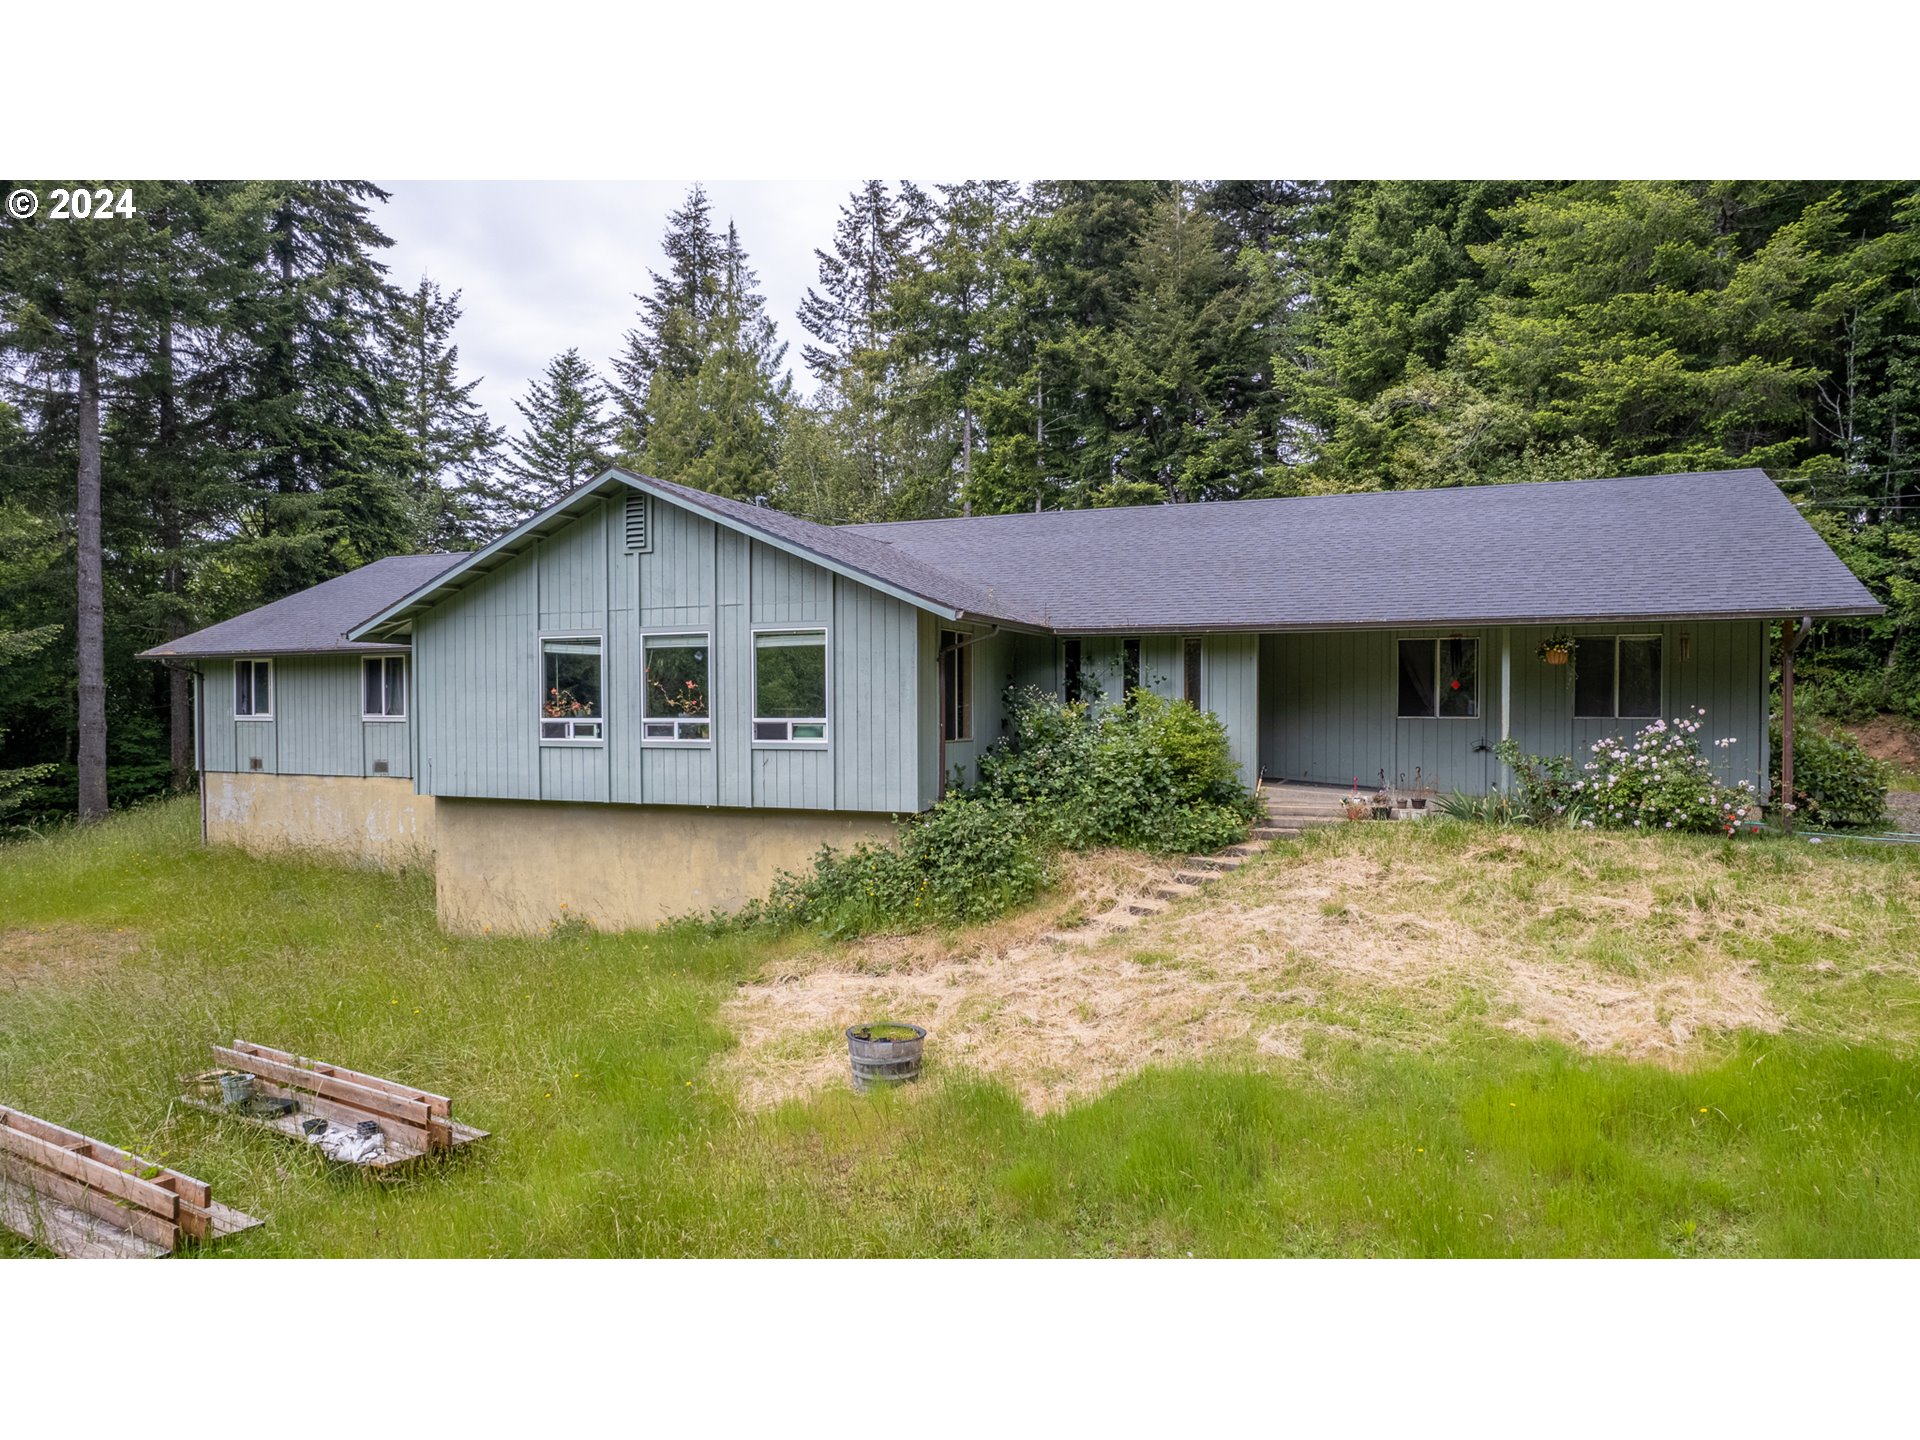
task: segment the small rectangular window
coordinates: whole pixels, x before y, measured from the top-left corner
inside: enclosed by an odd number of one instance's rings
[[[709,692],[711,656],[709,637],[704,634],[648,635],[643,640],[644,691],[643,741],[709,742]]]
[[[1069,704],[1082,698],[1082,642],[1076,639],[1070,639],[1062,642],[1063,688],[1063,697]]]
[[[1132,705],[1134,692],[1141,687],[1141,641],[1139,637],[1126,637],[1123,641],[1122,666],[1122,700],[1128,707]]]
[[[363,718],[372,720],[403,719],[406,714],[406,674],[405,657],[391,656],[387,657],[369,657],[363,661]]]
[[[1576,642],[1574,661],[1576,667],[1574,713],[1577,718],[1620,718],[1647,719],[1658,717],[1662,708],[1662,648],[1659,636],[1584,636]]]
[[[542,640],[542,683],[540,737],[545,742],[599,742],[604,740],[604,714],[602,708],[602,646],[599,637],[567,637]]]
[[[1402,640],[1398,642],[1398,715],[1403,718],[1475,718],[1478,714],[1478,640],[1467,637],[1448,637],[1435,640]]]
[[[958,632],[940,631],[940,638],[943,738],[948,741],[966,741],[971,739],[972,647],[967,636]]]
[[[754,635],[754,740],[762,742],[824,743],[828,735],[827,638],[825,630],[758,631]]]
[[[1197,709],[1202,707],[1201,683],[1203,646],[1200,638],[1190,637],[1184,640],[1183,647],[1184,675],[1183,698]]]
[[[235,696],[234,713],[236,718],[255,720],[272,719],[272,662],[268,660],[241,660],[235,662]]]

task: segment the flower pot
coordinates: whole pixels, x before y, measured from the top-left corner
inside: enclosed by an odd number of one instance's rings
[[[926,1031],[918,1026],[888,1022],[871,1022],[846,1029],[853,1088],[863,1092],[877,1086],[890,1086],[918,1080],[921,1071],[922,1053]]]
[[[1568,652],[1562,651],[1547,652],[1545,658],[1546,663],[1550,665],[1563,666],[1569,662],[1570,656]]]
[[[219,1075],[218,1080],[223,1103],[230,1108],[238,1108],[246,1105],[253,1095],[255,1078],[252,1074],[227,1072]]]

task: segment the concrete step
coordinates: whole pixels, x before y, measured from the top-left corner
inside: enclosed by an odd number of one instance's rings
[[[1302,831],[1299,825],[1267,825],[1254,827],[1251,832],[1252,839],[1268,841],[1297,837]]]
[[[1171,876],[1172,883],[1196,886],[1203,884],[1216,877],[1218,872],[1202,871],[1196,868],[1177,872]]]
[[[1151,903],[1145,900],[1137,900],[1128,903],[1125,908],[1127,913],[1134,916],[1145,917],[1159,914],[1164,907],[1160,904]]]
[[[1193,868],[1221,874],[1236,868],[1244,861],[1236,858],[1226,858],[1220,855],[1188,856],[1184,863]]]

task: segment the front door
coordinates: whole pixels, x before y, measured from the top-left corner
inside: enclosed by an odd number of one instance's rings
[[[1386,777],[1397,788],[1425,787],[1442,796],[1456,791],[1485,794],[1493,774],[1492,744],[1499,738],[1497,637],[1483,631],[1396,635],[1392,661],[1395,667],[1394,772]]]

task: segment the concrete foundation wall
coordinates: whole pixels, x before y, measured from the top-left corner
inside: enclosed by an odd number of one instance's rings
[[[577,916],[598,929],[613,931],[646,927],[689,914],[732,909],[766,892],[777,870],[803,870],[824,843],[843,849],[864,840],[891,841],[896,831],[890,816],[842,812],[715,809],[442,797],[435,813],[437,910],[441,926],[458,933],[538,933],[563,917]]]
[[[390,868],[428,863],[435,847],[435,800],[415,793],[410,779],[390,777],[331,776],[206,772],[201,777],[204,788],[208,839],[211,843],[232,844],[256,854],[305,849]]]

